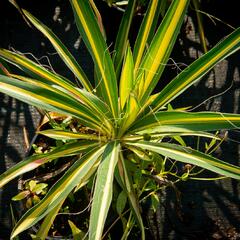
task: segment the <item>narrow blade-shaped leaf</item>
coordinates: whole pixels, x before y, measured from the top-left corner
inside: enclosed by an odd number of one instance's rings
[[[206,169],[225,176],[237,179],[240,179],[240,167],[222,161],[209,155],[199,152],[188,147],[185,147],[178,145],[167,143],[140,142],[136,143],[132,143],[130,144],[150,151],[155,152],[173,159],[182,162],[195,165]]]
[[[128,46],[124,63],[122,70],[122,72],[120,82],[119,92],[120,98],[120,103],[121,109],[123,109],[131,91],[133,90],[134,82],[134,66],[133,59],[131,51],[130,46]]]
[[[98,82],[96,88],[100,87],[101,93],[100,95],[104,98],[105,102],[109,105],[114,117],[118,117],[118,100],[117,83],[113,63],[110,56],[107,45],[102,35],[95,17],[88,0],[71,0],[72,7],[74,12],[76,23],[79,31],[82,37],[92,56],[96,69]]]
[[[140,94],[139,98],[142,99],[142,103],[145,103],[151,93],[155,87],[162,73],[167,62],[177,37],[185,15],[189,0],[174,0],[170,6],[165,16],[154,37],[148,51],[146,53],[142,63],[139,68],[138,75],[146,74],[143,79],[144,83],[144,88],[139,90],[139,94]]]
[[[1,58],[0,61],[0,74],[3,75],[9,76],[10,74],[7,68],[6,67],[6,63],[3,64],[3,60]]]
[[[61,208],[63,203],[64,203],[65,199],[63,199],[57,206],[50,211],[44,219],[36,235],[37,238],[39,238],[39,240],[44,240],[48,237],[48,233],[58,213]]]
[[[139,200],[138,200],[133,188],[133,184],[130,176],[131,176],[126,166],[122,152],[120,155],[120,160],[118,166],[119,176],[120,174],[121,179],[124,184],[121,184],[126,192],[129,200],[130,206],[137,222],[141,231],[141,239],[144,240],[145,238],[145,233],[143,221],[141,215],[140,207],[139,204]]]
[[[148,44],[149,44],[148,40],[150,36],[154,35],[155,28],[157,23],[158,17],[160,13],[159,9],[163,1],[155,0],[151,0],[144,18],[139,31],[136,41],[134,45],[134,49],[133,56],[135,64],[135,71],[139,70],[138,69]]]
[[[100,13],[94,1],[95,0],[89,0],[90,3],[95,15],[96,16],[99,27],[104,38],[105,40],[106,38],[105,30],[104,28],[102,18]]]
[[[72,221],[68,220],[69,225],[71,229],[73,237],[73,240],[84,240],[85,237],[86,239],[86,233],[85,233],[76,226]]]
[[[165,112],[159,112],[152,115],[149,115],[143,118],[138,121],[134,125],[129,131],[137,132],[142,134],[145,133],[155,133],[168,132],[170,133],[179,132],[208,131],[213,131],[223,129],[234,129],[240,127],[240,116],[237,114],[232,114],[213,112],[204,112],[194,113],[186,112],[170,111]]]
[[[78,118],[87,126],[94,129],[98,129],[100,131],[104,130],[101,122],[101,119],[98,119],[96,115],[89,109],[85,106],[73,98],[72,99],[56,92],[56,89],[49,90],[51,88],[49,85],[48,89],[37,86],[37,87],[33,84],[23,82],[16,79],[11,78],[4,76],[0,76],[0,91],[18,99],[22,101],[37,107],[50,111],[58,112],[66,115],[70,115]]]
[[[138,103],[137,96],[133,93],[134,92],[130,93],[128,100],[125,107],[125,110],[122,121],[121,122],[121,126],[118,133],[120,137],[123,135],[135,120],[139,112],[140,108],[139,101]]]
[[[34,87],[39,87],[44,89],[52,91],[65,97],[65,98],[69,98],[71,102],[72,100],[76,101],[76,100],[72,95],[68,94],[67,93],[65,89],[60,87],[61,86],[50,84],[44,83],[46,82],[38,81],[38,80],[23,76],[14,74],[9,74],[9,77],[11,77],[15,79],[22,80],[20,81],[27,83],[25,84],[31,83],[29,84],[36,86]]]
[[[37,132],[39,134],[41,134],[54,139],[59,140],[66,140],[81,139],[97,141],[102,142],[104,142],[108,139],[104,136],[94,134],[86,133],[76,133],[71,131],[57,130],[51,129],[49,130],[45,130]]]
[[[106,126],[110,129],[112,129],[112,124],[111,120],[113,119],[113,116],[111,111],[108,105],[95,95],[83,89],[78,89],[80,88],[76,89],[83,95],[86,100],[85,102],[86,104],[84,105],[88,106],[96,112],[101,118],[102,119],[100,119],[103,125],[106,124]]]
[[[30,75],[36,79],[36,85],[38,81],[42,83],[52,85],[54,84],[61,87],[69,96],[73,97],[90,108],[98,113],[102,117],[104,122],[108,122],[107,117],[111,118],[110,110],[106,104],[102,102],[99,98],[93,94],[83,89],[76,88],[71,82],[63,77],[53,73],[44,68],[38,64],[25,57],[21,55],[4,49],[0,49],[0,56],[11,63],[17,66]],[[20,79],[23,80],[24,76]],[[27,81],[26,77],[24,81]]]
[[[4,49],[0,49],[0,56],[7,61],[18,67],[31,76],[42,81],[46,83],[54,83],[63,87],[64,88],[69,89],[73,89],[73,85],[70,81],[63,77],[53,73],[49,71],[40,65],[20,54]]]
[[[236,51],[240,48],[240,27],[232,33],[227,37],[208,52],[195,61],[189,66],[185,69],[165,87],[159,94],[152,104],[154,110],[158,109],[163,106],[170,102],[178,96],[184,91],[197,81],[214,67],[217,63]]]
[[[112,192],[115,166],[116,166],[118,160],[119,150],[119,143],[116,141],[108,144],[103,154],[102,161],[98,168],[97,175],[96,183],[94,192],[90,218],[89,235],[89,240],[96,240],[101,239],[102,234],[105,222],[111,202],[112,198]]]
[[[200,6],[198,5],[200,5],[198,0],[193,0],[193,4],[195,12],[196,12],[197,22],[198,29],[200,40],[204,54],[205,53],[208,51],[206,39],[205,34],[203,22],[202,15],[199,11]]]
[[[149,140],[154,140],[161,139],[165,137],[169,137],[182,136],[180,137],[189,136],[196,136],[213,139],[220,140],[221,140],[220,138],[213,134],[206,132],[198,131],[192,132],[185,129],[184,128],[184,132],[173,132],[175,131],[169,132],[167,132],[151,133],[155,131],[151,129],[147,130],[146,131],[146,132],[142,134],[131,135],[127,135],[122,138],[123,141],[130,141]]]
[[[114,50],[114,65],[116,70],[117,76],[119,75],[122,64],[122,61],[124,57],[124,55],[126,51],[128,39],[129,32],[134,14],[137,0],[129,0],[128,3],[127,7],[122,18],[120,25],[115,43]]]
[[[128,146],[126,147],[130,150],[137,156],[141,159],[146,161],[150,161],[152,160],[148,153],[146,153],[148,152],[144,150],[133,146]]]
[[[54,150],[49,153],[35,155],[31,156],[20,162],[16,164],[0,175],[0,188],[2,187],[10,181],[15,178],[27,172],[31,171],[49,161],[65,156],[72,156],[77,155],[83,152],[87,149],[89,150],[89,149],[94,147],[99,143],[87,141],[81,141],[81,142],[66,144],[63,146],[55,148]]]
[[[25,15],[37,29],[43,33],[49,40],[58,53],[59,55],[65,63],[74,74],[81,83],[84,88],[90,92],[93,90],[92,86],[90,82],[81,67],[69,51],[55,34],[46,26],[42,23],[26,10],[22,10]]]
[[[45,197],[36,205],[26,212],[23,216],[18,222],[14,228],[12,233],[11,238],[12,239],[20,233],[25,230],[32,226],[43,218],[64,199],[91,169],[98,160],[100,156],[103,152],[106,146],[101,147],[93,150],[89,152],[81,158],[75,162],[57,183],[50,189]]]

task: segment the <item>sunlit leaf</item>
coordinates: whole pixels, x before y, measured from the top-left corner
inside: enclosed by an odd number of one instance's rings
[[[65,140],[80,139],[91,140],[95,141],[104,142],[106,141],[106,137],[104,136],[99,135],[95,134],[83,133],[76,133],[71,131],[57,130],[50,129],[48,130],[39,131],[38,133],[54,139],[59,140]]]
[[[127,48],[127,44],[129,36],[129,33],[133,17],[135,12],[136,4],[137,0],[129,0],[128,3],[127,7],[122,18],[119,28],[117,36],[115,43],[114,50],[114,65],[116,70],[116,74],[117,76],[119,75],[122,64],[122,61],[124,57],[125,52]]]
[[[29,20],[30,20],[33,25],[47,37],[54,47],[62,59],[75,75],[82,84],[84,88],[91,92],[93,89],[87,77],[82,69],[76,60],[67,49],[56,35],[46,26],[42,23],[26,10],[23,10],[23,12],[28,19]]]
[[[16,164],[0,175],[0,188],[13,179],[40,166],[49,161],[60,157],[77,155],[89,148],[93,147],[97,145],[96,143],[86,142],[81,141],[83,142],[81,142],[66,144],[53,150],[52,152],[43,154],[33,155],[20,162]]]
[[[73,237],[74,240],[83,240],[85,237],[86,233],[85,233],[76,226],[72,221],[68,220],[69,225],[71,229]]]
[[[134,65],[131,50],[129,45],[125,56],[125,60],[123,66],[121,75],[119,93],[120,99],[120,103],[121,109],[123,109],[127,100],[129,97],[130,93],[133,89],[134,83]]]
[[[148,133],[156,133],[167,132],[171,133],[178,132],[184,132],[207,131],[213,131],[221,129],[234,129],[240,127],[240,116],[237,114],[232,114],[213,112],[200,112],[196,113],[173,111],[166,112],[159,112],[152,115],[149,115],[136,122],[130,131],[137,132],[140,134]]]
[[[39,238],[40,240],[44,240],[48,237],[48,233],[57,215],[65,200],[64,198],[57,206],[50,211],[44,219],[38,231],[37,230],[36,238]]]
[[[14,201],[19,201],[27,197],[30,193],[27,189],[26,191],[23,191],[19,193],[15,196],[10,199]]]
[[[97,88],[100,87],[100,95],[104,98],[105,102],[109,105],[114,117],[117,117],[118,113],[118,96],[116,76],[114,69],[113,63],[110,56],[107,45],[103,37],[100,29],[90,5],[88,0],[71,0],[72,7],[74,12],[75,18],[76,23],[79,31],[88,49],[92,56],[93,60],[95,64],[97,75]],[[98,94],[98,88],[97,91]]]
[[[139,100],[141,98],[143,105],[147,99],[154,89],[164,69],[176,40],[186,12],[189,0],[173,0],[168,10],[155,35],[148,50],[145,55],[144,59],[143,59],[138,71],[138,75],[145,75],[143,79],[140,80],[144,82],[143,88],[139,89]]]
[[[152,109],[155,110],[165,105],[174,99],[178,96],[202,77],[208,72],[220,61],[221,61],[231,54],[237,51],[240,47],[240,27],[232,33],[213,48],[190,65],[174,78],[159,94],[155,99],[152,104],[153,105]]]
[[[81,158],[76,161],[66,172],[55,185],[53,185],[44,198],[36,205],[26,212],[18,222],[14,228],[11,237],[11,239],[18,235],[18,234],[32,226],[36,223],[43,218],[64,199],[65,199],[72,190],[91,169],[94,164],[98,161],[99,157],[103,152],[106,146],[104,146],[97,149],[90,151],[85,155]]]
[[[192,149],[189,147],[184,147],[179,145],[167,143],[140,142],[135,142],[137,143],[128,143],[130,144],[151,151],[155,152],[181,162],[182,162],[195,165],[225,176],[237,179],[240,179],[240,167],[231,164],[220,160],[211,156]]]
[[[0,91],[18,99],[22,101],[37,107],[47,110],[61,113],[67,115],[73,116],[79,118],[87,126],[91,128],[95,129],[97,128],[100,132],[103,127],[92,111],[82,104],[81,104],[73,98],[66,97],[64,94],[60,94],[50,87],[47,89],[39,86],[35,86],[35,84],[25,84],[25,82],[20,81],[16,79],[11,78],[1,75],[0,78],[1,79],[0,84]]]
[[[119,149],[119,143],[116,141],[109,143],[106,148],[103,154],[102,159],[97,171],[97,175],[93,198],[92,206],[91,211],[90,218],[89,235],[89,239],[93,240],[94,239],[96,240],[101,239],[102,234],[105,222],[111,202],[112,198],[112,189],[114,174],[115,167],[117,163],[118,159]]]
[[[142,23],[140,27],[134,47],[134,51],[133,56],[135,64],[135,71],[137,71],[141,62],[143,58],[144,53],[147,49],[148,45],[150,41],[147,40],[152,40],[152,37],[155,33],[155,28],[157,23],[158,17],[160,13],[159,9],[162,3],[166,1],[162,0],[164,1],[155,0],[151,0]]]

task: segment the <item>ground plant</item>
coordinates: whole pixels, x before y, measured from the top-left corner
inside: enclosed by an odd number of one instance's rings
[[[53,185],[30,180],[20,198],[24,198],[29,193],[36,201],[32,198],[30,208],[16,224],[12,232],[11,239],[40,222],[41,226],[33,237],[37,239],[45,239],[58,212],[67,212],[62,207],[65,201],[73,201],[77,197],[81,197],[82,190],[87,186],[90,191],[90,216],[85,222],[86,231],[82,231],[78,222],[68,222],[76,239],[102,239],[103,235],[110,238],[106,229],[114,210],[122,226],[121,235],[118,231],[118,239],[126,239],[139,228],[138,239],[145,239],[145,227],[141,205],[145,198],[150,198],[152,203],[156,208],[159,201],[157,191],[163,187],[196,175],[201,168],[214,172],[218,176],[223,176],[240,179],[240,167],[220,160],[209,154],[221,140],[215,132],[222,129],[237,129],[240,125],[240,115],[215,112],[189,112],[187,108],[175,109],[170,103],[207,73],[219,62],[240,49],[240,28],[238,28],[186,68],[161,89],[156,89],[173,48],[186,15],[189,4],[189,0],[173,0],[160,23],[160,20],[161,0],[150,0],[136,39],[131,45],[128,40],[131,36],[130,26],[136,12],[137,0],[129,0],[121,21],[114,46],[114,50],[110,52],[100,14],[93,0],[70,0],[77,28],[93,60],[95,74],[90,81],[83,69],[57,36],[47,27],[26,10],[21,8],[21,12],[29,23],[33,25],[47,37],[59,55],[74,75],[73,79],[68,79],[42,66],[19,53],[0,48],[0,56],[3,60],[0,79],[0,92],[44,110],[49,119],[50,128],[38,131],[38,134],[56,140],[56,144],[43,152],[37,145],[35,153],[0,175],[0,187],[25,173],[41,168],[50,162],[51,166],[64,159],[64,164],[71,163]],[[184,140],[189,136],[195,136],[205,140],[206,150],[195,149]],[[7,70],[4,66],[5,62],[15,65],[25,73],[19,75]],[[175,171],[176,162],[183,164],[184,168],[182,172]],[[57,113],[59,118],[51,118],[51,113]]]

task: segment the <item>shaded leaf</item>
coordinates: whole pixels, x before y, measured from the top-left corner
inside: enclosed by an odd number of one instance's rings
[[[121,215],[126,205],[127,201],[127,196],[125,192],[126,191],[121,191],[119,195],[118,196],[116,204],[117,213],[120,215]]]

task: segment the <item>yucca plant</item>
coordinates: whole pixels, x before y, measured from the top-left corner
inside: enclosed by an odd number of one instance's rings
[[[0,91],[27,103],[47,111],[57,112],[65,116],[69,116],[91,131],[80,132],[74,132],[61,129],[51,129],[42,131],[38,133],[54,139],[61,139],[65,144],[47,153],[34,155],[18,163],[0,176],[0,186],[2,187],[11,180],[44,164],[54,159],[66,156],[79,156],[66,172],[49,190],[44,198],[37,204],[25,213],[13,229],[11,239],[43,219],[42,226],[37,234],[38,238],[45,239],[53,219],[70,193],[79,189],[90,179],[94,179],[93,190],[93,197],[89,222],[88,239],[101,239],[112,200],[113,190],[113,184],[119,184],[122,202],[125,194],[129,207],[127,223],[125,225],[128,230],[123,232],[123,240],[127,237],[135,222],[141,231],[141,239],[145,239],[145,233],[140,204],[142,195],[138,187],[137,178],[133,176],[133,172],[138,169],[141,179],[147,178],[143,185],[151,178],[159,178],[163,183],[166,176],[163,165],[168,161],[177,161],[206,169],[223,176],[240,179],[240,168],[185,145],[182,137],[189,136],[198,136],[207,139],[219,139],[214,134],[208,133],[221,129],[234,129],[240,126],[240,115],[214,112],[189,112],[183,109],[175,110],[169,104],[202,77],[219,62],[240,48],[240,28],[233,32],[213,48],[190,65],[179,74],[162,89],[155,89],[173,48],[188,8],[188,0],[173,0],[160,25],[157,25],[161,0],[151,0],[141,26],[135,43],[131,47],[128,41],[131,23],[135,12],[136,0],[130,0],[121,22],[112,55],[109,51],[100,19],[99,14],[93,1],[87,0],[70,0],[79,32],[92,57],[95,68],[94,85],[87,77],[82,68],[55,34],[26,10],[21,10],[26,18],[49,39],[61,58],[72,72],[82,87],[75,86],[73,81],[48,70],[24,56],[4,49],[0,49],[0,56],[6,61],[17,66],[30,76],[14,74],[4,71],[0,78]],[[125,204],[117,207],[120,215]],[[146,168],[151,165],[151,169]]]

